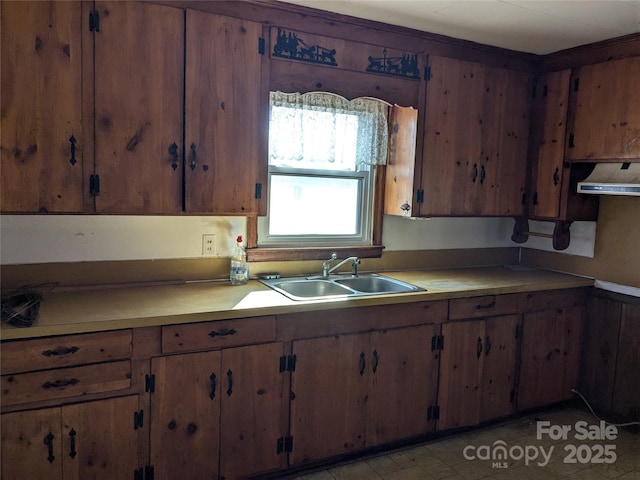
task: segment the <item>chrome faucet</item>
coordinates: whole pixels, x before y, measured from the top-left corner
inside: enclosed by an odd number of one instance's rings
[[[346,258],[339,263],[332,267],[331,268],[331,263],[335,260],[337,260],[337,256],[335,252],[331,256],[331,258],[323,262],[322,269],[322,278],[328,278],[331,273],[339,268],[347,262],[352,261],[352,275],[357,277],[357,267],[360,263],[359,258],[354,256]]]

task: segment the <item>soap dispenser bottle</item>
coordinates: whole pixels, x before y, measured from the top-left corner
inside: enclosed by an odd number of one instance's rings
[[[231,259],[230,274],[230,278],[232,285],[239,285],[246,284],[248,280],[248,264],[246,258],[246,253],[243,247],[243,238],[240,234],[236,240],[236,246]]]

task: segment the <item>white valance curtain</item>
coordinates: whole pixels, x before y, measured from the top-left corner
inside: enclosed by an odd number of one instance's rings
[[[270,165],[298,167],[304,164],[303,168],[338,169],[367,165],[386,165],[388,137],[388,126],[387,122],[388,106],[385,102],[371,98],[357,98],[350,101],[338,95],[326,92],[296,93],[285,93],[278,91],[270,93],[271,117],[269,144]]]

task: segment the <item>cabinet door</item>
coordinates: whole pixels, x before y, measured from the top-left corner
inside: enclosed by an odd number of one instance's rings
[[[578,387],[579,369],[586,309],[583,305],[531,313],[524,315],[520,377],[518,391],[518,411],[562,401],[574,397],[570,389]]]
[[[155,390],[151,397],[151,463],[154,467],[156,480],[172,480],[180,478],[199,480],[218,478],[220,402],[222,388],[220,375],[221,363],[221,352],[210,352],[169,356],[152,359],[152,372],[155,376]]]
[[[374,446],[428,433],[433,430],[433,422],[427,419],[427,411],[429,406],[435,405],[438,368],[438,351],[431,351],[431,338],[439,333],[440,325],[425,325],[423,326],[389,330],[372,333],[369,351],[371,360],[368,366],[371,383],[369,399],[367,403],[367,428],[368,446]]]
[[[517,343],[516,336],[516,328],[519,322],[519,315],[510,315],[485,319],[486,325],[483,353],[484,357],[482,370],[481,387],[480,421],[506,416],[514,412],[515,401],[514,393],[515,383]]]
[[[222,396],[220,422],[221,435],[220,446],[220,476],[227,479],[243,478],[250,474],[275,470],[286,467],[286,455],[278,455],[276,447],[277,439],[285,436],[288,426],[283,406],[284,398],[285,375],[280,370],[280,359],[283,354],[283,343],[275,343],[223,350],[220,391]]]
[[[138,2],[103,1],[97,0],[96,8],[100,15],[100,31],[95,37],[95,168],[100,180],[100,192],[95,198],[97,213],[153,214],[178,213],[182,207],[183,72],[184,64],[184,14],[181,9]]]
[[[584,66],[574,72],[571,100],[571,111],[568,129],[569,134],[565,151],[567,160],[573,161],[599,159],[637,159],[640,155],[640,143],[638,139],[640,128],[640,56],[625,59]]]
[[[560,214],[560,203],[562,188],[562,182],[569,180],[563,178],[564,142],[566,130],[566,125],[571,69],[549,73],[540,79],[536,88],[536,96],[534,101],[536,108],[536,128],[538,133],[534,140],[537,144],[532,149],[535,156],[532,182],[533,196],[531,210],[532,216],[546,218],[558,218]]]
[[[510,216],[519,215],[523,212],[523,202],[527,165],[527,151],[529,131],[529,118],[531,87],[530,74],[493,67],[485,69],[485,76],[483,102],[481,160],[479,178],[480,188],[475,213],[486,215]]]
[[[294,442],[289,459],[291,465],[298,465],[320,459],[360,450],[366,447],[366,408],[369,378],[367,374],[370,360],[365,353],[369,351],[369,334],[361,334],[319,338],[294,342],[293,351],[297,358],[296,368],[291,377],[291,409],[290,432]]]
[[[266,147],[268,95],[261,91],[261,56],[257,47],[263,30],[261,24],[187,9],[185,146],[186,150],[185,207],[188,213],[207,213],[246,214],[257,212],[256,185],[264,178],[267,166]]]
[[[480,392],[485,330],[485,322],[476,320],[442,324],[442,334],[444,338],[444,345],[441,353],[440,374],[438,397],[440,412],[437,428],[443,430],[478,424],[480,417]]]
[[[62,480],[63,451],[62,446],[62,432],[60,408],[52,408],[24,412],[5,414],[1,416],[1,452],[2,456],[1,469],[3,480],[44,479],[57,480]]]
[[[485,68],[482,64],[439,57],[429,56],[430,77],[427,86],[421,184],[424,191],[424,202],[420,204],[420,215],[478,214],[476,197],[480,179],[484,77]]]
[[[640,304],[623,304],[621,312],[620,334],[616,364],[616,379],[613,391],[612,406],[613,411],[629,419],[637,419],[640,414],[640,385],[638,381],[638,371],[640,371]]]
[[[82,480],[86,479],[105,480],[131,478],[132,472],[138,468],[138,431],[134,429],[133,420],[134,414],[138,409],[138,396],[124,397],[84,403],[62,407],[62,447],[64,480]]]
[[[0,141],[1,171],[0,203],[3,212],[81,212],[83,207],[82,185],[83,177],[83,147],[85,140],[82,129],[82,91],[81,30],[84,25],[81,3],[77,1],[63,2],[54,1],[42,2],[4,1],[0,3],[1,56],[2,124]]]

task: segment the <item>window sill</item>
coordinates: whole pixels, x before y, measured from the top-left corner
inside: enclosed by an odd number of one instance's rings
[[[246,249],[248,262],[278,261],[325,260],[330,257],[332,253],[336,253],[339,258],[346,258],[350,256],[356,256],[360,258],[380,258],[385,247],[381,245],[374,245],[372,246],[356,246],[334,247],[275,248],[250,248]]]

